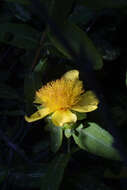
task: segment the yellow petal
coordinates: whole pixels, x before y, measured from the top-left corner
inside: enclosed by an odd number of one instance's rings
[[[37,95],[36,93],[35,100],[32,102],[38,104],[42,104],[42,101]]]
[[[66,123],[76,122],[77,120],[77,116],[70,111],[68,110],[64,111],[66,110],[62,110],[58,111],[55,111],[57,112],[53,113],[52,117],[52,121],[54,124],[54,125],[58,126],[62,126]]]
[[[92,91],[87,91],[81,96],[81,100],[77,103],[78,104],[74,106],[70,109],[77,111],[78,112],[90,112],[98,108],[98,105],[99,101],[96,96]]]
[[[79,79],[79,71],[77,70],[71,70],[67,72],[61,77],[67,80],[75,80]]]
[[[48,108],[43,108],[39,110],[30,116],[31,117],[25,116],[25,120],[28,122],[33,122],[39,120],[43,118],[49,114],[51,113]]]

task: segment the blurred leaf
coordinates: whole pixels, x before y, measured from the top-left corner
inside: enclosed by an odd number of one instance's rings
[[[66,18],[70,12],[72,7],[72,5],[74,1],[75,0],[68,0],[70,1],[66,0],[62,1],[58,0],[54,0],[54,4],[52,12],[52,16],[56,23],[63,24],[63,23],[66,19]]]
[[[108,1],[102,0],[79,0],[78,3],[79,3],[93,9],[97,9],[112,8],[123,8],[127,7],[127,1],[125,0],[106,0]]]
[[[31,71],[30,73],[26,75],[24,82],[24,89],[25,99],[29,101],[32,101],[33,102],[36,90],[35,85],[34,75]]]
[[[31,15],[29,10],[27,9],[26,8],[26,7],[21,4],[15,3],[8,3],[8,7],[12,14],[13,15],[16,17],[20,20],[24,22],[29,21],[31,19]]]
[[[47,172],[45,176],[42,177],[41,182],[41,186],[40,190],[58,190],[63,177],[65,168],[66,168],[69,161],[70,155],[68,154],[59,154],[61,155],[57,155],[55,159],[51,162]]]
[[[125,83],[127,88],[127,70],[126,72],[126,78]]]
[[[21,4],[26,5],[30,5],[30,1],[28,0],[5,0],[8,2],[18,3]]]
[[[105,178],[118,179],[127,178],[127,167],[122,167],[120,173],[114,174],[116,173],[114,173],[109,169],[108,169],[104,172],[104,176]]]
[[[51,144],[51,149],[53,152],[57,152],[61,146],[62,145],[63,135],[63,131],[61,127],[58,127],[54,126],[51,122],[50,124],[49,128],[50,126],[50,130]]]
[[[7,3],[3,3],[1,7],[0,8],[0,23],[3,23],[11,21],[12,17],[12,15],[8,10],[8,8]]]
[[[83,26],[88,23],[93,19],[94,19],[96,15],[96,11],[94,11],[88,8],[89,7],[81,6],[77,6],[74,10],[69,17],[69,20],[74,23],[79,25],[83,25]]]
[[[29,114],[32,113],[34,106],[33,102],[34,100],[36,90],[35,83],[34,74],[32,72],[28,73],[25,77],[24,84],[24,92],[26,104],[26,110]]]
[[[84,190],[111,190],[110,187],[105,184],[102,179],[103,174],[103,170],[101,166],[100,168],[100,165],[95,163],[92,167],[90,167],[90,163],[88,160],[88,167],[87,164],[87,160],[86,158],[85,163],[78,171],[74,172],[70,171],[69,175],[67,172],[66,181],[64,181],[64,189]]]
[[[20,98],[15,90],[9,86],[5,84],[0,84],[0,98],[5,99],[20,99]]]
[[[42,81],[43,75],[47,66],[48,62],[47,64],[47,59],[46,58],[44,59],[42,61],[42,58],[36,66],[34,70],[34,74],[36,89],[38,90],[41,86],[42,88]]]
[[[47,138],[46,138],[41,141],[35,144],[34,143],[33,152],[38,153],[42,151],[50,149],[49,148],[49,142]]]
[[[68,22],[67,22],[62,26],[61,27],[61,32],[63,36],[67,41],[70,45],[72,49],[78,57],[82,52],[82,56],[83,55],[87,56],[88,60],[90,60],[93,65],[93,68],[96,70],[101,69],[103,65],[103,62],[101,57],[97,51],[91,40],[88,37],[86,33],[77,26]],[[51,31],[48,34],[50,39],[55,47],[60,51],[67,57],[70,59],[72,59],[71,55],[69,54],[68,49],[66,49],[62,43],[57,39],[57,37],[52,34]]]
[[[107,158],[116,160],[120,160],[120,157],[116,149],[112,147],[113,142],[113,138],[110,133],[109,133],[105,130],[101,128],[98,124],[90,122],[89,121],[89,126],[87,128],[83,128],[83,127],[82,123],[77,130],[79,133],[79,135],[77,137],[74,133],[73,136],[75,141],[78,146],[83,149],[94,154]]]
[[[7,81],[9,77],[9,71],[3,70],[1,68],[0,75],[0,81],[3,82]]]
[[[33,111],[34,106],[35,107],[33,103],[35,96],[36,91],[41,87],[42,87],[42,80],[43,74],[47,65],[47,59],[42,60],[44,61],[40,60],[40,61],[36,66],[33,72],[30,72],[30,73],[26,75],[24,82],[24,89],[25,99],[27,104],[26,105],[26,109],[28,112],[28,113]]]
[[[1,27],[0,34],[0,41],[4,43],[13,45],[20,48],[29,49],[33,49],[37,48],[40,36],[40,33],[36,30],[26,24],[19,24],[7,23],[3,23],[5,24],[0,24],[0,29]]]
[[[16,157],[15,156],[16,160],[15,163],[13,167],[10,172],[11,172],[11,174],[9,178],[9,184],[14,186],[14,189],[34,189],[32,188],[39,189],[40,187],[40,179],[44,176],[47,171],[49,164],[45,163],[37,163],[32,165],[32,168],[31,165],[24,163]],[[0,179],[5,173],[6,167],[5,169],[3,165],[0,166],[1,169],[0,174]]]
[[[8,174],[8,170],[9,169],[5,168],[5,172],[4,170],[2,177],[0,174],[0,184],[2,184],[2,183],[6,178]]]
[[[121,127],[127,120],[127,103],[125,107],[125,102],[127,101],[124,101],[122,105],[122,102],[120,105],[120,103],[115,105],[115,106],[112,107],[112,104],[111,106],[110,110],[111,108],[112,117],[116,123],[118,127],[119,125]],[[121,99],[125,100],[123,98]]]

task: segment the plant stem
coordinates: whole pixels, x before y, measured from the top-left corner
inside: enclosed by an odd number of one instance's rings
[[[67,153],[71,154],[70,153],[70,149],[71,141],[69,137],[67,140]]]

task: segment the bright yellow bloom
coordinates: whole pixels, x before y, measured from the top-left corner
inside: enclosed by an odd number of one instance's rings
[[[93,111],[93,110],[97,109],[99,101],[95,95],[92,91],[88,91],[84,92],[83,85],[82,81],[79,80],[79,71],[77,70],[72,70],[67,72],[60,78],[55,81],[53,81],[48,83],[36,92],[35,100],[34,103],[41,104],[42,108],[33,114],[29,117],[25,115],[25,120],[28,122],[32,122],[41,119],[50,114],[51,114],[51,118],[54,125],[58,126],[62,126],[66,123],[73,123],[77,121],[77,117],[76,114],[71,112],[71,110],[73,110],[79,112],[84,112],[84,113]]]

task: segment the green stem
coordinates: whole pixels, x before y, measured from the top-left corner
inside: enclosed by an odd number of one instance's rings
[[[67,140],[67,153],[71,154],[70,153],[70,147],[71,141],[69,137]]]

